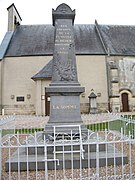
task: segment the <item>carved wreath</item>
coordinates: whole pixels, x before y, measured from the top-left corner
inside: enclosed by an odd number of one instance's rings
[[[57,71],[60,78],[60,81],[74,81],[76,77],[76,71],[75,67],[73,67],[70,60],[68,59],[69,60],[65,62],[61,61],[61,60],[58,54],[56,53],[54,64],[54,67],[56,71]]]

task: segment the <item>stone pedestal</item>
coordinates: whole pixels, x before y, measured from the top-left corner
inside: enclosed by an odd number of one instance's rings
[[[29,140],[30,144],[33,144],[33,146],[29,145],[25,148],[23,147],[19,147],[19,150],[20,156],[18,157],[18,150],[6,161],[5,165],[5,169],[8,173],[10,167],[10,171],[25,171],[46,170],[46,166],[48,170],[63,170],[63,164],[64,162],[65,169],[80,169],[80,160],[81,162],[81,168],[95,168],[97,167],[97,163],[99,163],[99,167],[110,166],[118,165],[124,164],[128,163],[128,159],[126,155],[115,149],[115,158],[114,155],[114,149],[112,145],[101,143],[100,145],[96,137],[91,138],[86,142],[82,142],[82,147],[79,141],[73,140],[69,142],[65,141],[57,141],[55,145],[55,147],[53,142],[47,142],[45,145],[43,141],[42,140],[42,135],[40,140],[39,135],[38,135],[37,139],[33,139]],[[35,142],[40,142],[40,143],[39,147],[35,146]],[[96,142],[97,140],[98,148],[98,152],[97,151],[97,147]],[[19,167],[18,164],[18,159],[19,157]],[[107,157],[106,154],[106,148],[107,150]],[[98,153],[98,158],[97,159],[97,155]],[[72,165],[72,161],[74,162]],[[26,168],[29,167],[29,169]]]
[[[45,132],[47,133],[51,133],[52,134],[54,130],[53,127],[54,126],[65,125],[77,125],[81,124],[83,128],[83,124],[80,113],[80,93],[84,92],[84,88],[79,86],[72,86],[68,87],[64,86],[59,87],[57,86],[53,87],[52,85],[52,87],[48,87],[46,90],[50,95],[51,99],[50,104],[50,118],[48,123],[45,128]],[[68,128],[65,127],[65,129],[57,128],[58,133],[59,132],[63,132],[61,131],[68,133],[71,131],[71,126],[68,132]],[[75,131],[75,126],[74,129]]]

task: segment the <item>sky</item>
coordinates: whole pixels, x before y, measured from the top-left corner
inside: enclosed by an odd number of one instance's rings
[[[37,0],[0,0],[0,44],[7,30],[8,14],[7,8],[13,3],[14,3],[22,19],[21,25],[42,24],[52,24],[52,8],[55,9],[62,3],[66,3],[70,6],[72,10],[76,10],[75,24],[94,24],[96,18],[99,24],[125,25],[135,25],[135,0]]]

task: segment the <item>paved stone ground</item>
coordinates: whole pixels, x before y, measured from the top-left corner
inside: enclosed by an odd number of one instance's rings
[[[4,124],[2,124],[2,122],[8,120],[9,117],[9,120],[11,116],[0,116],[0,127],[3,128],[7,128],[12,129],[14,126],[16,129],[27,128],[44,128],[47,123],[49,119],[49,117],[47,116],[26,116],[16,115],[14,121],[9,122]],[[117,119],[118,119],[122,116],[127,115],[133,115],[135,114],[130,112],[128,113],[112,113],[114,114],[109,113],[105,113],[93,115],[91,114],[86,114],[81,116],[83,121],[85,125],[94,123],[98,123],[110,121]]]
[[[10,117],[8,116],[1,116],[0,119],[0,125],[1,129],[5,128],[9,129],[13,129],[14,126],[16,129],[29,128],[44,128],[48,121],[49,117],[45,116],[44,117],[42,116],[15,116],[13,120],[10,121]],[[5,124],[4,122],[5,120]],[[7,120],[7,124],[6,122]]]

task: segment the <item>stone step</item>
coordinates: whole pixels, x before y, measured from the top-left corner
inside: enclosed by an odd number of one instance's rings
[[[80,152],[80,145],[76,144],[75,146],[75,144],[71,145],[64,145],[64,147],[61,145],[57,145],[56,143],[55,149],[54,146],[48,146],[47,148],[47,152],[50,153],[54,153],[54,152],[54,148],[57,153],[58,152],[65,150],[63,151],[71,151],[72,148],[74,152],[75,151],[79,150]],[[44,146],[39,146],[41,147],[37,147],[37,149],[34,147],[28,147],[28,154],[30,155],[34,155],[36,152],[39,156],[40,155],[44,154]],[[89,144],[89,148],[89,152],[96,152],[96,144]],[[99,151],[105,151],[105,144],[99,144]],[[87,152],[88,152],[88,145],[86,144],[84,144],[83,147],[84,151]]]
[[[47,158],[47,160],[45,160],[45,156],[43,153],[41,156],[41,154],[37,156],[33,154],[34,155],[28,155],[27,157],[26,153],[25,148],[19,148],[19,150],[20,156],[19,154],[20,171],[26,171],[27,169],[27,164],[30,171],[31,170],[36,170],[36,164],[38,170],[45,170],[45,164],[47,164],[47,169],[50,170],[54,170],[56,164],[56,169],[63,169],[63,152],[56,153],[56,159],[54,159],[54,154],[50,153],[48,153]],[[107,162],[107,166],[112,165],[114,165],[114,149],[110,146],[108,147],[107,156],[106,158],[106,152],[104,151],[99,152],[98,154],[95,152],[91,152],[89,153],[85,152],[83,153],[84,157],[84,159],[82,159],[82,168],[88,168],[88,162],[89,160],[90,167],[95,168],[97,163],[97,158],[99,161],[99,167],[102,167],[106,165],[106,160]],[[79,169],[80,167],[80,152],[74,152],[72,155],[71,152],[65,152],[64,156],[64,160],[65,168],[67,169],[71,169],[72,167],[72,161],[73,163],[73,169]],[[18,171],[18,152],[16,151],[10,159],[10,160],[6,161],[5,166],[6,171],[9,171],[9,165],[11,171]],[[128,163],[128,159],[124,154],[122,155],[116,148],[115,151],[115,160],[116,164],[115,165],[121,165],[123,161],[123,165],[124,164]],[[72,160],[72,156],[73,154],[73,158]],[[123,160],[122,159],[123,156]],[[28,159],[28,163],[27,161]]]
[[[74,125],[73,122],[74,124],[73,120],[71,124],[71,122],[68,124],[65,123],[62,127],[61,123],[60,125],[58,124],[56,124],[55,131],[55,135],[54,133],[54,129],[53,125],[49,125],[49,122],[46,126],[47,130],[46,128],[45,130],[42,137],[44,140],[44,136],[45,134],[45,138],[51,140],[49,141],[53,140],[54,135],[56,139],[57,140],[64,139],[71,140],[71,137],[73,140],[78,138],[79,140],[80,136],[79,125]],[[80,124],[81,131],[81,135],[83,138],[87,138],[88,134],[88,129],[84,126],[86,125]],[[72,133],[72,137],[71,136]]]

